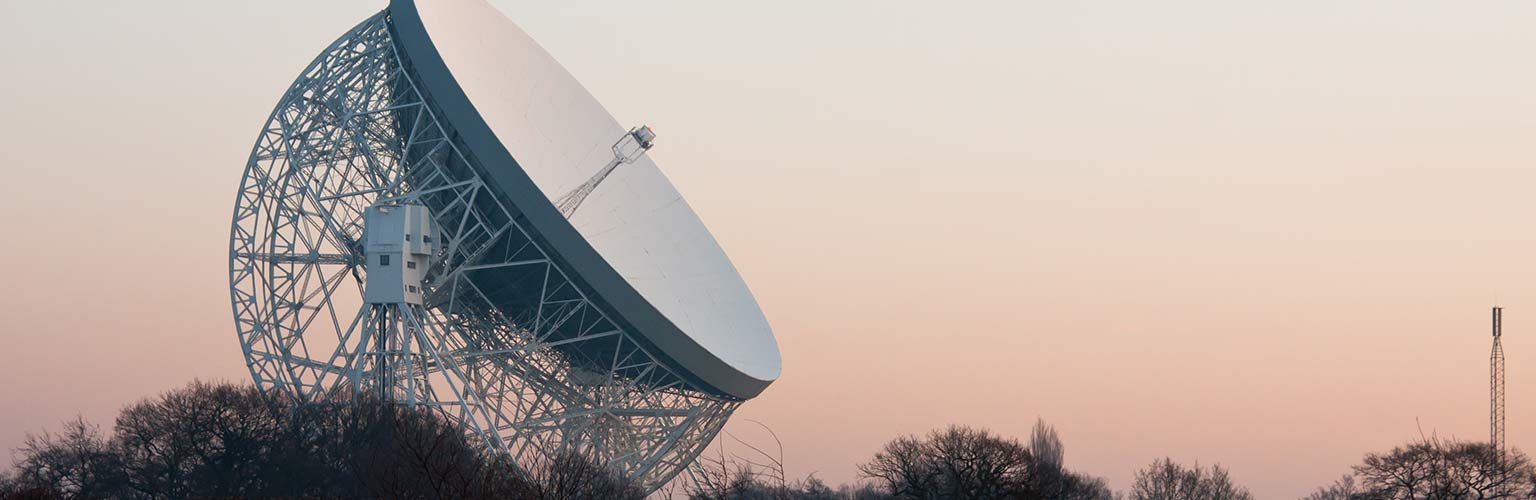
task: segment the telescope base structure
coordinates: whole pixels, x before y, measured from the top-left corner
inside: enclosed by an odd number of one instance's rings
[[[332,404],[363,394],[376,394],[402,404],[431,408],[462,425],[470,439],[511,456],[521,467],[532,468],[570,452],[607,465],[625,479],[652,490],[677,476],[714,438],[741,401],[706,392],[672,369],[641,337],[615,321],[520,219],[519,211],[486,185],[483,166],[467,155],[450,126],[414,82],[410,66],[393,41],[387,11],[356,26],[314,61],[283,96],[257,141],[238,195],[231,235],[231,295],[239,338],[254,382],[266,395],[307,404]],[[427,207],[437,240],[421,271],[420,299],[388,304],[368,303],[363,296],[367,273],[364,232],[366,210],[381,204],[415,204]]]

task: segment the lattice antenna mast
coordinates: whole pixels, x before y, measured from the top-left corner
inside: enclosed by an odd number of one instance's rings
[[[570,219],[582,203],[618,166],[636,161],[652,147],[655,136],[654,132],[647,126],[642,125],[631,129],[611,147],[615,157],[596,174],[584,183],[565,195],[557,203],[557,208],[566,219]]]
[[[1505,450],[1505,358],[1501,343],[1502,308],[1495,306],[1492,310],[1492,347],[1490,359],[1490,441],[1493,447],[1499,454],[1502,463]]]

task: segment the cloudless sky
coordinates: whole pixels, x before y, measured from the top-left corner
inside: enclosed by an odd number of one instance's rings
[[[1023,437],[1038,416],[1057,426],[1066,444],[1068,465],[1126,488],[1135,470],[1160,457],[1223,464],[1262,498],[1295,498],[1347,472],[1362,456],[1426,434],[1487,439],[1488,306],[1506,305],[1510,444],[1532,446],[1536,417],[1536,319],[1536,65],[1536,5],[1528,2],[1194,2],[622,1],[551,2],[495,1],[626,123],[650,123],[660,134],[654,157],[710,227],[755,291],[783,347],[784,376],[738,415],[766,423],[782,437],[790,473],[843,482],[887,439],[960,422]],[[258,128],[304,64],[347,28],[384,6],[383,0],[64,2],[0,0],[0,435],[3,449],[77,414],[107,425],[119,406],[199,378],[248,381],[233,330],[227,290],[227,238],[234,193]]]

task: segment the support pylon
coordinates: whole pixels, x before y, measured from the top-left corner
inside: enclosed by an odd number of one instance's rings
[[[1498,454],[1502,470],[1505,451],[1505,358],[1501,343],[1502,333],[1502,307],[1495,306],[1492,310],[1492,345],[1490,361],[1490,442],[1494,451]]]

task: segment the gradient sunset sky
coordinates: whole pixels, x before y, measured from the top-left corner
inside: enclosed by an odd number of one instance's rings
[[[650,123],[660,134],[652,154],[730,254],[766,311],[783,351],[783,378],[737,414],[777,430],[792,474],[842,482],[857,479],[855,466],[891,438],[958,422],[1023,437],[1038,416],[1058,427],[1069,466],[1126,488],[1135,470],[1160,457],[1222,464],[1262,499],[1295,498],[1343,474],[1363,456],[1429,433],[1479,440],[1487,437],[1489,306],[1503,304],[1509,365],[1509,443],[1528,450],[1536,439],[1536,223],[1536,3],[1405,1],[1170,2],[632,1],[494,1],[581,80],[625,124]],[[123,404],[199,379],[249,380],[233,330],[227,287],[228,232],[234,195],[257,131],[298,72],[333,39],[386,4],[383,0],[0,2],[0,393],[0,449],[78,414],[105,425]],[[739,419],[729,428],[756,437],[752,425]]]

